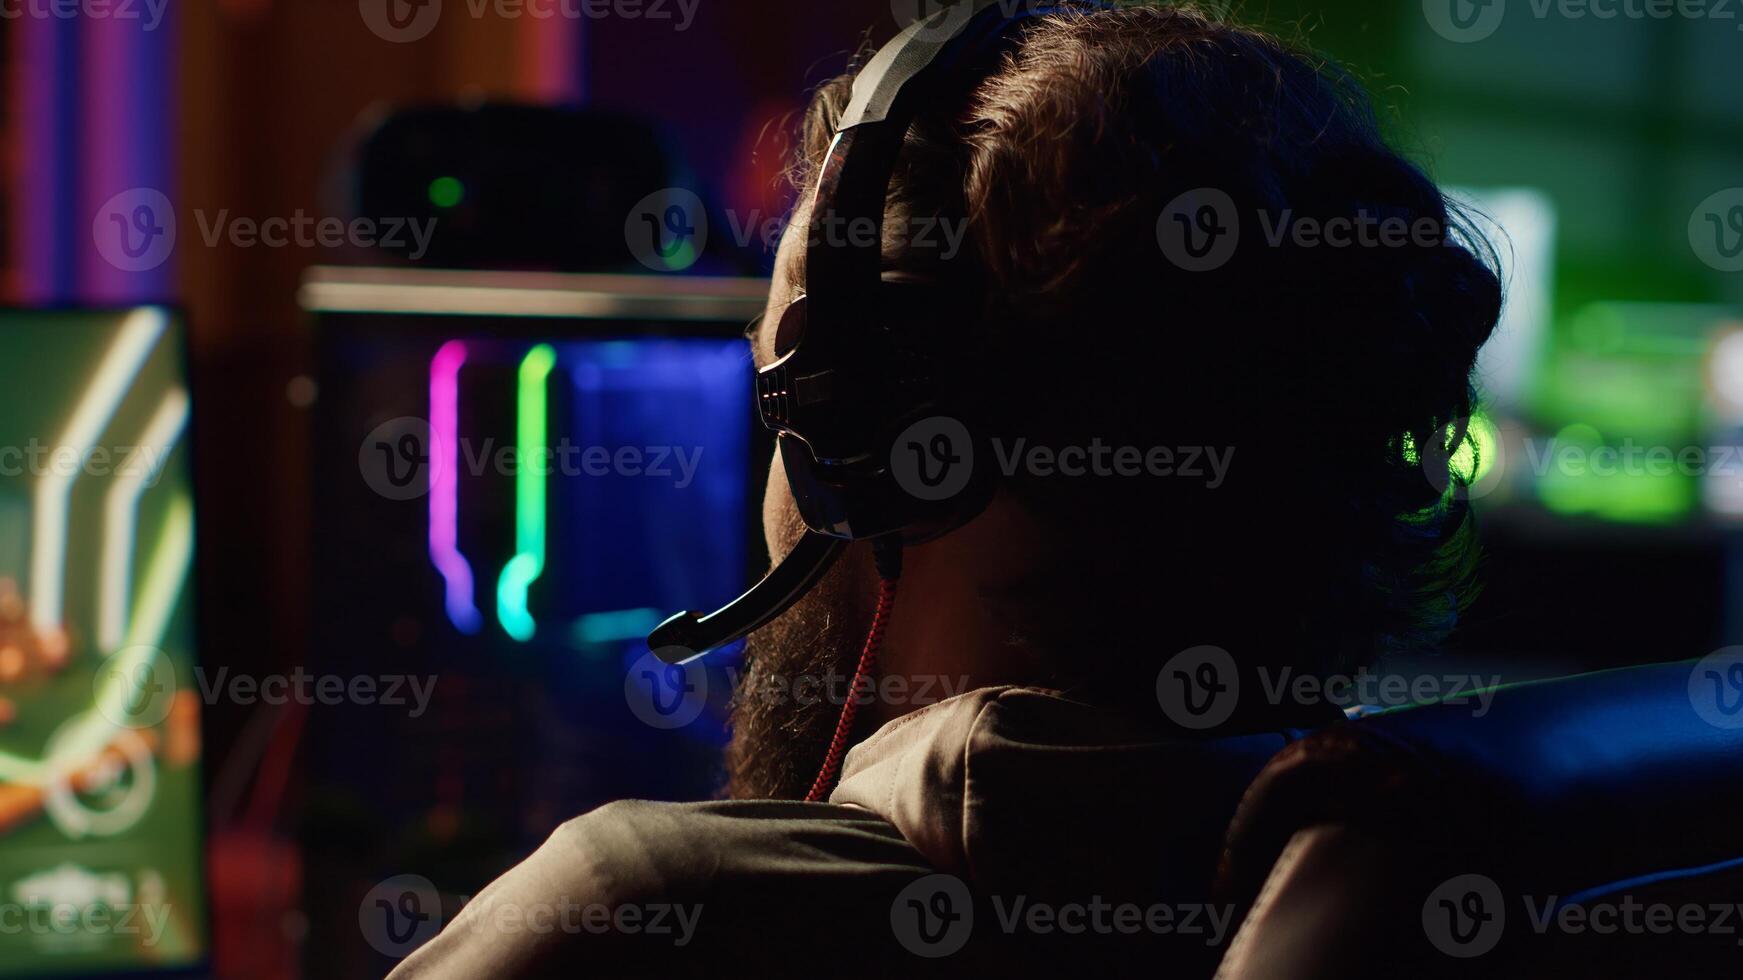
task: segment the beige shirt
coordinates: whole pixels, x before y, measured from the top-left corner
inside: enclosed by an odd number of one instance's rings
[[[1029,688],[988,688],[963,694],[894,720],[849,752],[830,802],[734,801],[676,804],[627,801],[610,804],[563,824],[539,850],[472,899],[441,933],[400,964],[393,979],[558,976],[776,976],[1055,975],[1061,971],[1164,976],[1208,976],[1236,926],[1209,896],[1224,829],[1244,786],[1286,739],[1276,733],[1206,741],[1168,734],[1116,712]]]

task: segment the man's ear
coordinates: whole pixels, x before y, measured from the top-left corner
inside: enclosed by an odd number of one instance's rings
[[[997,492],[987,507],[968,523],[938,538],[907,549],[905,578],[917,584],[931,582],[958,595],[984,612],[984,617],[1015,625],[1036,609],[1049,607],[1040,583],[1046,580],[1046,531],[1029,510],[1003,492]],[[1023,604],[1037,604],[1019,616]]]

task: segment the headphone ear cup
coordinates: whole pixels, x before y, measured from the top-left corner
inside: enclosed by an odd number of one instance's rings
[[[804,341],[759,373],[759,404],[764,423],[780,433],[781,456],[790,487],[807,526],[817,533],[856,540],[901,532],[908,541],[936,537],[973,518],[990,500],[995,460],[967,416],[952,407],[944,394],[960,387],[956,377],[970,359],[950,347],[950,338],[962,336],[963,321],[973,315],[952,292],[932,283],[890,279],[882,282],[876,310],[850,356],[821,356],[817,346],[832,325],[808,324],[809,303],[799,299],[784,312],[779,329]]]
[[[774,342],[774,351],[777,358],[785,356],[797,348],[805,335],[808,319],[808,304],[805,297],[801,296],[788,304],[776,326],[776,332]]]
[[[934,404],[895,434],[889,441],[885,479],[895,493],[906,499],[903,508],[910,519],[904,528],[906,542],[915,543],[936,538],[968,522],[984,510],[997,483],[996,460],[970,421]]]
[[[823,464],[816,461],[802,442],[787,433],[778,438],[782,466],[802,520],[812,531],[834,537],[859,540],[900,533],[906,542],[916,543],[941,536],[973,519],[985,508],[997,486],[996,458],[964,419],[945,414],[923,414],[885,439],[883,450],[851,464]]]

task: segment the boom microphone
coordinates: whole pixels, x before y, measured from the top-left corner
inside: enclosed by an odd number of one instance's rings
[[[777,617],[811,589],[842,555],[850,542],[807,530],[793,550],[750,590],[717,611],[706,615],[691,611],[675,614],[656,627],[648,637],[649,648],[666,664],[682,664],[745,636]]]

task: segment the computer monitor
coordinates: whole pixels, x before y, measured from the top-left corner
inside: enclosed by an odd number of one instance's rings
[[[182,323],[166,309],[142,308],[112,311],[0,311],[0,362],[8,369],[0,394],[0,976],[135,973],[187,967],[204,959],[207,937],[201,841],[200,706],[195,680],[193,596],[194,518],[188,443],[189,402]]]
[[[449,894],[469,894],[542,842],[556,825],[613,798],[701,799],[717,792],[734,653],[726,650],[700,675],[671,684],[646,647],[645,634],[667,614],[729,600],[767,567],[757,516],[770,445],[754,416],[752,360],[743,330],[763,308],[768,282],[756,279],[325,268],[311,271],[301,294],[315,333],[312,497],[314,612],[310,671],[430,691],[424,704],[324,704],[303,748],[312,811],[304,839],[306,872],[330,900],[310,909],[309,951],[317,958],[356,944],[356,903],[378,879],[413,870]],[[310,970],[366,970],[383,963],[309,962]]]

